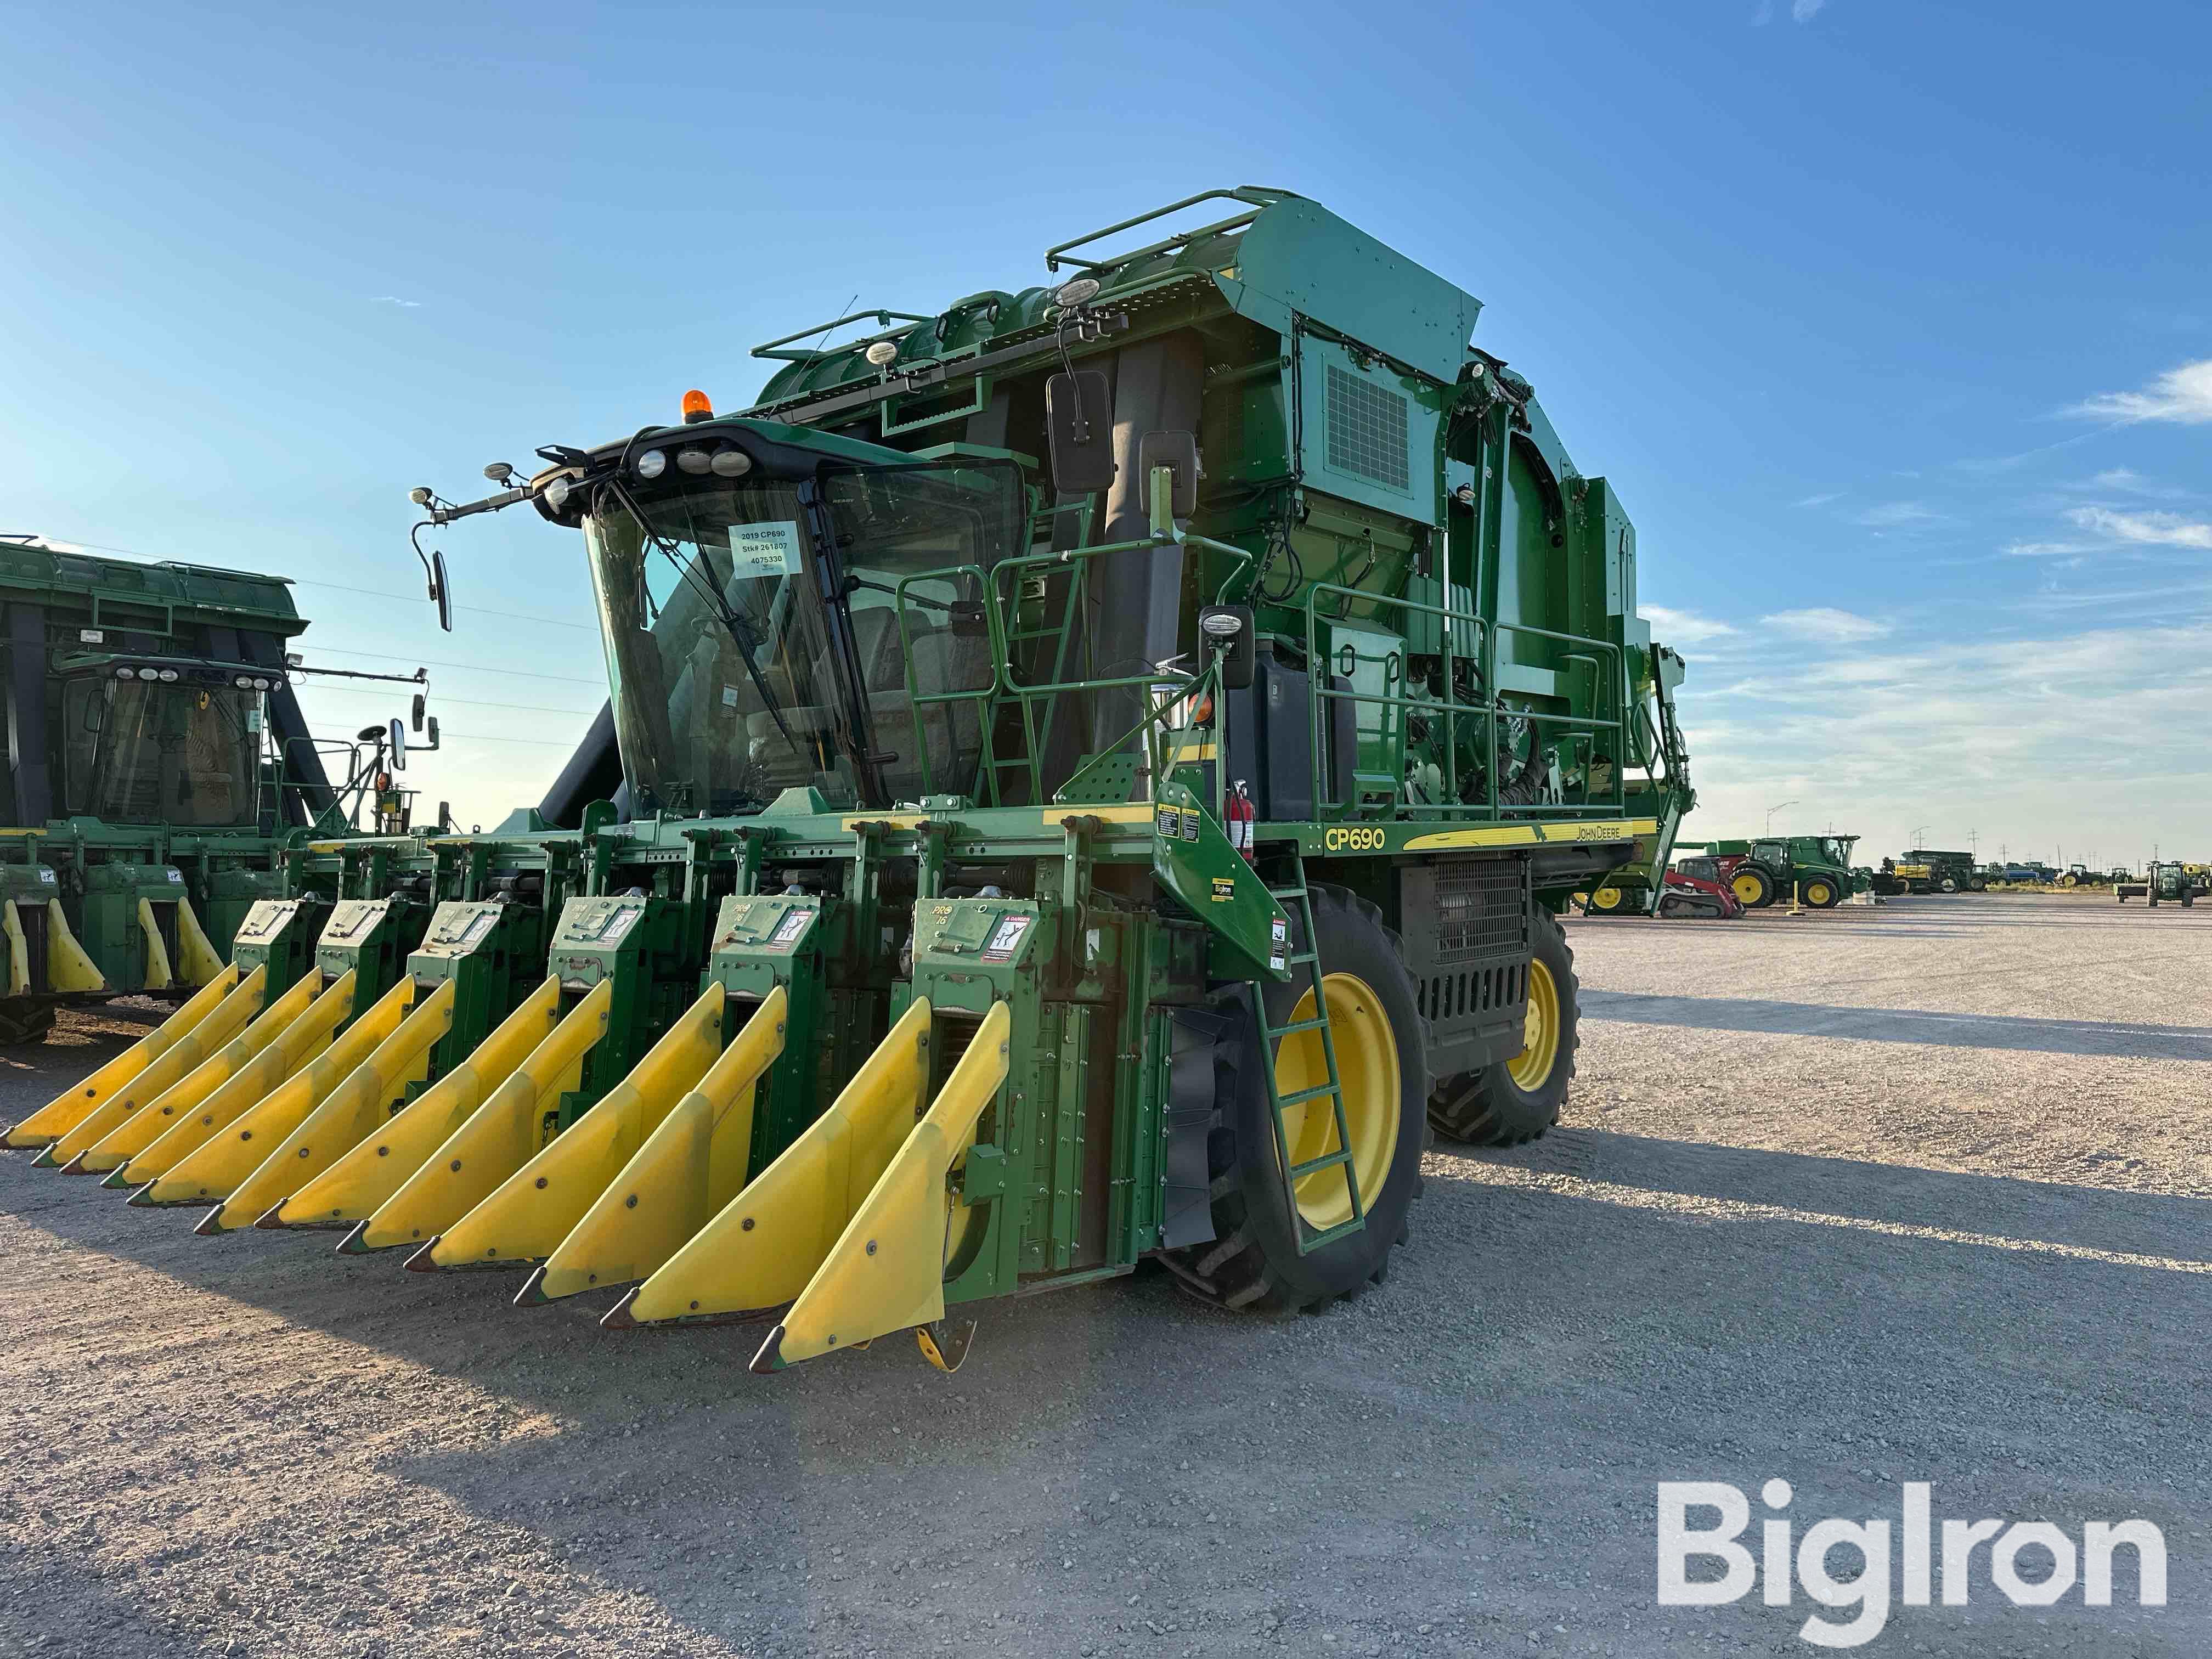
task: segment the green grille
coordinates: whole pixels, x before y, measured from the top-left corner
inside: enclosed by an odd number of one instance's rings
[[[1402,492],[1409,484],[1407,443],[1408,402],[1404,397],[1380,387],[1331,363],[1327,368],[1327,459],[1330,468],[1362,477]]]

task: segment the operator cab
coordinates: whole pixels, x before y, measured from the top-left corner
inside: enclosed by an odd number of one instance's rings
[[[892,450],[768,422],[723,419],[648,433],[586,455],[569,451],[538,498],[544,516],[583,529],[605,644],[616,729],[632,817],[742,814],[760,810],[787,789],[814,787],[831,806],[887,805],[935,794],[973,793],[982,759],[982,712],[995,675],[982,584],[999,561],[1025,550],[1027,485],[1011,459],[916,460]]]
[[[184,659],[100,655],[64,658],[56,664],[64,730],[62,807],[66,815],[98,817],[111,823],[244,829],[258,825],[265,694],[285,681],[265,667]]]

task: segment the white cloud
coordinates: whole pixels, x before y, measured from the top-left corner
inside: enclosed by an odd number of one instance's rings
[[[1844,644],[1861,642],[1884,635],[1891,631],[1888,624],[1832,607],[1816,607],[1774,612],[1760,618],[1762,626],[1790,637],[1814,643]]]
[[[1692,612],[1646,603],[1640,606],[1641,614],[1650,623],[1656,638],[1662,643],[1680,647],[1693,647],[1717,638],[1735,635],[1738,630],[1726,623]]]
[[[2167,546],[2212,551],[2212,522],[2191,520],[2168,512],[2124,512],[2100,507],[2084,507],[2069,509],[2066,516],[2077,526],[2102,534],[2112,541],[2141,545]]]
[[[1802,508],[1817,507],[1840,499],[1844,492],[1833,491],[1811,495],[1800,499],[1793,503],[1795,507]]]
[[[2212,423],[2212,358],[2185,363],[2159,376],[2144,390],[2100,394],[2073,407],[2070,413],[2128,422],[2169,421],[2185,424]]]
[[[1753,27],[1764,27],[1772,21],[1773,13],[1772,0],[1758,0],[1750,21]]]
[[[2142,858],[2153,842],[2187,843],[2202,823],[2204,770],[2201,735],[2212,720],[2212,624],[2198,622],[1947,641],[1939,653],[1871,647],[1769,678],[1685,684],[1682,716],[1702,801],[1688,834],[1736,834],[1783,794],[1802,793],[1802,828],[1832,821],[1838,830],[1869,836],[1856,861],[1869,863],[1906,847],[1912,827],[1928,824],[1936,844],[1965,846],[1974,827],[1987,854],[2008,840],[2014,852],[2051,856],[2062,841],[2070,860],[2099,847],[2102,862]],[[1777,787],[1776,756],[1818,755],[1818,774],[1808,788]],[[2129,733],[2126,743],[2084,745],[2083,732]]]
[[[1945,516],[1917,501],[1902,501],[1881,504],[1855,514],[1853,521],[1860,526],[1873,528],[1896,528],[1913,524],[1936,520]]]
[[[373,296],[371,303],[387,304],[404,308],[421,308],[421,302],[390,295]]]
[[[1791,14],[1793,21],[1800,24],[1808,23],[1824,9],[1827,0],[1792,0]]]
[[[2033,557],[2072,556],[2098,550],[2093,543],[2051,542],[2019,542],[2009,544],[2003,550],[2008,556]]]

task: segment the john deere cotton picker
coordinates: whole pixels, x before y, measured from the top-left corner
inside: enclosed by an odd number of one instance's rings
[[[319,841],[240,930],[228,972],[156,1034],[49,1109],[48,1134],[145,1206],[195,1206],[201,1229],[331,1228],[346,1252],[401,1250],[418,1270],[528,1268],[520,1304],[604,1294],[608,1326],[759,1318],[763,1371],[913,1328],[933,1360],[957,1364],[972,1329],[947,1308],[1121,1274],[1156,1258],[1196,1294],[1231,1308],[1311,1309],[1378,1280],[1407,1232],[1428,1127],[1477,1144],[1523,1141],[1554,1121],[1575,1069],[1577,988],[1558,911],[1680,817],[1691,797],[1670,698],[1683,667],[1637,616],[1635,532],[1608,485],[1575,469],[1526,380],[1468,343],[1479,302],[1308,201],[1254,187],[1210,192],[1048,250],[1060,286],[969,295],[934,315],[870,309],[874,332],[832,348],[817,324],[756,350],[780,366],[751,410],[724,416],[690,393],[681,421],[592,447],[547,447],[530,483],[459,507],[428,498],[432,524],[523,502],[580,538],[605,635],[610,704],[544,800],[487,835]],[[1228,216],[1113,255],[1136,228],[1217,199]]]

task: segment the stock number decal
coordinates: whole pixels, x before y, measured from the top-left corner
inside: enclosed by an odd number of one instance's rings
[[[1385,833],[1382,829],[1372,827],[1334,827],[1325,831],[1325,846],[1328,851],[1374,851],[1382,849],[1385,844]]]

